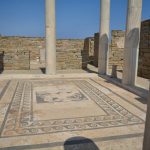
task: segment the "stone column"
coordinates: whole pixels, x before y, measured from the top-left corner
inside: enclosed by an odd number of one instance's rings
[[[98,70],[99,74],[107,74],[108,60],[109,44],[109,40],[110,24],[110,0],[101,0],[101,4],[100,11],[101,9],[100,16],[100,29],[99,46],[99,51],[98,66]]]
[[[56,35],[55,18],[55,0],[46,0],[45,4],[46,10],[46,74],[56,74]]]
[[[124,60],[123,77],[123,84],[133,85],[134,86],[136,82],[137,73],[138,65],[139,46],[140,36],[141,17],[142,9],[142,0],[128,0],[128,10],[127,19],[126,28],[125,45]]]
[[[143,150],[150,150],[150,89],[149,92],[149,96],[148,101],[147,112],[146,123],[145,128],[145,132],[143,146]]]

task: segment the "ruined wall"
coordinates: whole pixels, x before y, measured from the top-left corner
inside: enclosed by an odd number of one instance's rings
[[[140,42],[139,51],[138,72],[138,76],[145,78],[150,79],[150,20],[146,20],[141,23],[141,29]],[[109,66],[112,66],[114,64],[118,65],[118,69],[122,70],[123,69],[124,53],[124,48],[125,32],[123,31],[119,31],[115,30],[113,31],[112,32],[112,40],[111,45],[109,62]]]
[[[17,37],[0,37],[0,67],[7,70],[19,70],[23,69],[24,70],[33,69],[37,69],[45,67],[45,43],[44,38],[37,38]],[[84,48],[84,40],[75,40],[69,39],[67,40],[57,40],[57,45],[56,43],[57,51],[57,69],[77,69],[86,68],[88,61],[88,55],[87,51],[83,50]],[[40,61],[42,55],[40,54],[43,54],[43,59],[44,60]]]
[[[141,33],[140,40],[139,57],[138,72],[138,76],[142,76],[141,77],[150,79],[150,20],[146,20],[141,23]],[[112,33],[110,48],[109,57],[109,67],[111,70],[112,66],[113,65],[117,65],[117,69],[119,70],[123,70],[124,52],[124,46],[125,36],[125,32],[120,30],[113,30]],[[95,47],[94,51],[95,55],[94,59],[95,65],[96,67],[98,63],[98,49],[99,33],[96,33],[95,36],[94,40],[95,42],[94,47]]]
[[[112,30],[112,37],[109,50],[109,69],[111,69],[113,65],[117,65],[117,69],[120,70],[124,69],[123,68],[123,56],[124,46],[125,32],[120,30]],[[95,33],[94,36],[94,64],[97,68],[98,66],[98,56],[99,40],[99,33]]]
[[[88,55],[88,61],[87,59],[88,63],[89,63],[93,64],[94,62],[94,38],[93,37],[89,37],[85,39],[84,42],[84,50],[87,51]]]
[[[85,49],[84,51],[84,40],[58,40],[56,46],[57,44],[57,69],[78,69],[85,68],[87,67],[88,59],[88,53]]]
[[[21,39],[17,37],[0,37],[0,46],[1,60],[0,62],[3,69],[13,69],[11,68],[18,69],[29,69],[30,65],[29,60],[30,56],[29,52],[30,53],[26,44],[25,43],[21,43],[23,42],[22,39]],[[3,57],[2,55],[3,53]]]
[[[109,58],[109,68],[111,69],[113,65],[116,65],[117,66],[117,70],[123,70],[124,52],[124,46],[125,36],[125,32],[120,30],[112,30],[112,38],[110,47]]]
[[[141,25],[141,32],[140,45],[139,60],[139,66],[138,75],[145,78],[150,79],[150,20],[145,20],[147,21],[143,21]]]
[[[10,37],[0,37],[0,70],[5,69],[37,69],[45,67],[45,43],[44,38],[40,38]],[[56,46],[57,48],[57,69],[77,69],[86,68],[88,63],[93,63],[97,68],[98,64],[98,57],[99,37],[99,33],[95,33],[94,37],[87,38],[84,40],[75,40],[69,39],[57,40]],[[150,20],[145,20],[147,21],[142,22],[141,30],[140,49],[139,58],[139,62],[138,75],[146,78],[150,78]],[[111,69],[113,65],[117,65],[117,70],[123,70],[124,41],[125,37],[125,32],[120,30],[112,30],[112,36],[110,44],[109,63],[109,68]]]

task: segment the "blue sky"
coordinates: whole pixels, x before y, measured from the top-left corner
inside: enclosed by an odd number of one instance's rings
[[[19,36],[44,36],[45,28],[45,0],[0,0],[0,35]],[[99,31],[100,6],[100,0],[56,0],[56,14],[57,34],[57,38],[83,38],[93,36],[94,33]],[[110,29],[118,29],[125,30],[126,17],[127,5],[127,0],[111,0],[111,22]],[[142,20],[150,19],[150,10],[149,8],[150,4],[150,0],[143,0]]]

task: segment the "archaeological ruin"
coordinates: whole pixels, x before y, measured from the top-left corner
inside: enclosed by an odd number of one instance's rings
[[[45,68],[46,62],[45,64],[46,59],[45,52],[45,42],[44,38],[30,37],[14,37],[0,36],[0,49],[1,59],[0,63],[1,73],[3,69],[4,70],[32,70],[36,69]],[[88,64],[91,64],[98,68],[98,55],[99,41],[99,33],[95,33],[93,36],[83,39],[85,40],[79,39],[58,39],[56,43],[56,66],[57,70],[76,69],[86,69]],[[149,35],[148,31],[150,30],[150,19],[145,21],[141,22],[140,46],[139,48],[138,71],[138,76],[147,78],[148,80],[150,77],[150,66],[149,60],[150,56],[149,43]],[[112,66],[117,66],[117,71],[123,71],[124,51],[125,31],[117,30],[113,30],[111,34],[111,41],[109,45],[108,69],[112,69]]]
[[[45,0],[45,37],[2,36],[0,36],[0,149],[12,149],[16,150],[27,149],[74,150],[150,150],[150,92],[149,88],[150,70],[150,20],[141,20],[142,10],[142,0],[128,0],[126,26],[126,30],[114,30],[110,31],[110,12],[111,0],[100,0],[100,31],[84,39],[56,39],[56,16],[55,12],[56,0]]]

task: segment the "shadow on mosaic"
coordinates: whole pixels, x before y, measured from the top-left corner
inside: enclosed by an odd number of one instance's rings
[[[73,137],[65,141],[64,146],[64,150],[100,150],[94,142],[90,139],[83,137]]]

